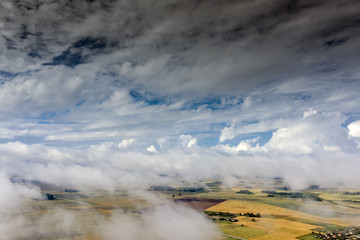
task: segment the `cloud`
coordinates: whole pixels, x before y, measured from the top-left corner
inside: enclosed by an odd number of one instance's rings
[[[9,1],[3,4],[12,11],[4,11],[3,29],[6,36],[4,48],[9,48],[2,64],[7,72],[20,72],[24,69],[40,69],[39,76],[46,70],[52,72],[62,69],[70,73],[74,67],[77,73],[92,75],[90,79],[105,75],[108,69],[116,69],[117,65],[119,71],[112,71],[118,81],[128,84],[133,88],[140,88],[155,95],[183,95],[190,97],[188,93],[205,96],[209,93],[230,94],[246,93],[250,90],[260,86],[270,78],[288,79],[296,75],[314,74],[318,71],[349,66],[351,51],[357,49],[355,29],[356,14],[352,9],[357,3],[350,1],[342,5],[340,10],[335,3],[309,4],[298,3],[291,5],[278,0],[275,4],[270,4],[265,1],[241,2],[234,4],[220,4],[214,1],[208,4],[200,3],[194,8],[192,1],[183,2],[174,1],[173,5],[162,3],[151,5],[136,0],[137,9],[132,8],[130,3],[118,1],[101,4],[97,1],[81,4],[67,2],[59,3],[48,3],[40,0],[37,6],[29,3],[16,4]],[[339,39],[349,39],[340,44],[323,47],[324,43],[339,42]],[[335,54],[338,58],[330,62],[324,61]],[[331,26],[352,26],[339,30]],[[216,12],[227,13],[214,16]],[[86,89],[95,89],[89,84]],[[303,29],[298,32],[293,29]],[[298,14],[291,14],[293,10]]]
[[[166,203],[155,207],[143,215],[140,219],[129,215],[117,216],[113,216],[110,221],[101,226],[100,229],[104,238],[109,240],[116,239],[120,236],[124,239],[129,240],[142,239],[146,238],[153,239],[199,239],[201,240],[216,239],[220,236],[216,228],[204,216],[192,209],[181,205],[175,205],[170,203]],[[139,226],[142,226],[140,230]],[[188,229],[185,232],[184,229]]]
[[[357,7],[359,3],[349,0],[340,5],[332,2],[318,2],[314,3],[277,1],[273,3],[263,0],[232,3],[180,1],[147,3],[143,1],[93,1],[81,3],[67,1],[53,2],[39,1],[35,3],[2,1],[0,27],[3,35],[0,39],[0,51],[4,53],[0,60],[0,101],[6,103],[0,106],[0,147],[3,169],[10,175],[19,175],[60,184],[75,183],[85,188],[87,180],[93,174],[96,186],[110,188],[139,179],[143,182],[159,181],[158,174],[181,175],[190,178],[213,177],[226,178],[225,173],[250,175],[254,172],[261,176],[279,175],[290,176],[296,167],[285,164],[290,161],[301,169],[305,180],[311,172],[311,166],[321,166],[324,170],[320,175],[325,178],[336,167],[335,160],[324,161],[330,152],[339,158],[350,157],[341,165],[356,164],[354,157],[358,152],[356,124],[358,120],[359,96],[358,42]],[[351,121],[347,130],[342,125]],[[60,175],[61,171],[67,171],[66,177]],[[339,174],[338,179],[349,177]],[[147,150],[158,154],[146,154]],[[280,171],[279,166],[288,166]],[[199,173],[192,169],[203,169]]]
[[[190,139],[189,143],[187,145],[188,149],[189,148],[193,146],[196,146],[197,142],[196,138],[191,138],[193,139]]]
[[[271,139],[267,145],[267,147],[276,149],[282,152],[290,154],[308,154],[313,152],[313,149],[310,143],[314,142],[311,140],[306,138],[306,132],[308,132],[308,126],[304,124],[303,126],[302,124],[291,128],[282,128],[277,130],[273,135]]]
[[[259,139],[259,137],[252,139],[248,139],[244,141],[242,141],[237,145],[236,150],[237,152],[242,151],[252,151],[252,152],[256,151],[252,145],[258,141]]]
[[[328,151],[335,151],[340,150],[340,146],[342,146],[348,151],[355,146],[353,141],[348,141],[345,133],[345,129],[341,126],[344,120],[342,116],[337,113],[323,113],[313,112],[312,114],[296,122],[294,122],[292,126],[285,128],[281,128],[274,132],[272,137],[269,142],[263,146],[269,150],[275,150],[288,154],[309,154],[315,151],[320,151],[321,148]]]
[[[149,152],[154,153],[158,153],[158,152],[155,146],[153,145],[152,145],[147,148],[145,149]]]
[[[0,189],[1,193],[0,206],[0,214],[3,215],[8,215],[6,214],[12,215],[13,211],[17,211],[16,208],[22,204],[22,199],[42,199],[43,197],[38,188],[34,186],[30,185],[17,184],[13,184],[4,173],[0,173]]]
[[[223,142],[230,139],[233,139],[236,135],[234,128],[234,125],[230,126],[232,127],[226,127],[221,130],[221,134],[219,140],[221,142]]]
[[[360,137],[360,121],[355,121],[351,123],[347,126],[347,127],[349,131],[350,132],[348,132],[351,137]]]
[[[317,114],[317,110],[313,109],[309,109],[309,110],[304,112],[303,117],[304,118]]]
[[[10,174],[22,175],[30,179],[39,180],[59,185],[75,185],[83,189],[93,186],[105,188],[110,190],[117,186],[125,186],[135,184],[163,183],[173,181],[170,176],[181,176],[185,179],[196,181],[202,179],[216,178],[225,180],[238,175],[250,177],[255,176],[282,176],[293,185],[305,187],[308,181],[318,182],[326,184],[334,184],[338,181],[343,181],[349,184],[357,184],[356,174],[343,175],[339,173],[331,179],[327,178],[337,169],[351,165],[357,166],[356,156],[358,153],[357,144],[353,139],[348,137],[347,129],[341,126],[345,118],[340,114],[319,112],[303,119],[303,114],[299,114],[297,120],[288,123],[288,127],[280,128],[275,131],[267,142],[260,144],[261,136],[243,139],[234,144],[230,142],[225,145],[221,144],[214,146],[195,146],[187,147],[194,137],[187,135],[159,140],[160,153],[153,144],[148,148],[153,154],[146,154],[142,149],[146,148],[146,142],[140,142],[130,148],[119,148],[117,143],[111,142],[105,142],[78,149],[71,147],[50,147],[39,144],[27,144],[19,142],[11,142],[4,144],[0,144],[0,151],[2,155],[2,169]],[[164,174],[170,178],[159,177]],[[293,176],[297,176],[298,180],[294,181]],[[337,159],[343,159],[340,163]]]
[[[236,146],[231,146],[230,144],[222,145],[221,144],[216,146],[216,148],[220,150],[231,154],[244,153],[252,153],[264,151],[266,152],[268,150],[264,148],[259,146],[258,142],[260,138],[259,137],[255,137],[257,138],[243,140]]]
[[[342,149],[338,146],[324,146],[324,150],[327,151],[339,151]]]
[[[117,145],[119,146],[117,147],[122,148],[126,148],[133,144],[135,141],[135,139],[125,139]]]
[[[197,139],[193,137],[190,135],[180,135],[180,137],[179,137],[182,142],[182,145],[185,147],[190,148],[197,145]]]

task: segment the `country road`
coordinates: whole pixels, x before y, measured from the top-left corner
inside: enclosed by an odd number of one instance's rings
[[[246,239],[237,237],[229,235],[223,234],[222,233],[223,236],[235,239],[244,240],[248,240]]]

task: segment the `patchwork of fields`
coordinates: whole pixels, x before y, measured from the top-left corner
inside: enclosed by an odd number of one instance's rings
[[[343,195],[343,191],[337,190],[325,190],[307,191],[318,195],[322,200],[316,201],[309,199],[302,199],[282,197],[270,197],[262,192],[263,189],[251,189],[251,194],[235,194],[239,190],[235,188],[222,191],[196,194],[203,197],[207,196],[214,198],[216,194],[220,198],[226,198],[227,200],[210,208],[206,209],[207,211],[222,212],[227,212],[235,214],[250,212],[257,213],[261,213],[262,218],[251,218],[244,216],[236,216],[237,222],[226,222],[216,221],[216,223],[224,234],[240,238],[260,240],[291,239],[317,239],[312,236],[311,232],[328,231],[341,228],[346,226],[359,225],[360,221],[360,205],[353,201],[360,196]],[[286,193],[291,191],[282,191]]]
[[[76,219],[76,224],[69,227],[69,233],[65,239],[81,240],[96,240],[100,239],[96,232],[97,226],[115,214],[124,214],[136,218],[140,215],[143,210],[150,209],[157,205],[161,206],[163,200],[172,200],[177,204],[190,206],[200,212],[208,211],[235,214],[234,218],[230,221],[218,217],[211,219],[223,235],[223,239],[234,239],[238,238],[260,240],[298,239],[309,240],[314,239],[312,232],[324,232],[348,226],[360,226],[360,195],[344,194],[345,190],[333,189],[321,189],[307,190],[300,193],[294,193],[289,190],[272,190],[260,188],[249,188],[245,190],[241,187],[223,189],[218,183],[211,183],[206,191],[188,191],[178,192],[175,187],[165,191],[151,190],[151,194],[160,196],[156,202],[150,202],[141,197],[131,196],[120,190],[113,193],[98,191],[91,193],[83,194],[79,192],[68,192],[47,190],[46,193],[53,195],[55,199],[42,201],[28,200],[29,210],[24,209],[25,217],[31,219],[45,218],[50,215],[59,214],[56,210],[61,208],[62,212],[71,211],[72,217]],[[49,220],[46,227],[56,229],[56,223]],[[261,217],[250,217],[247,213],[261,214]],[[50,239],[49,236],[38,236],[38,239]],[[268,191],[276,192],[270,197]],[[307,197],[316,196],[316,200]],[[64,239],[52,236],[52,239]]]

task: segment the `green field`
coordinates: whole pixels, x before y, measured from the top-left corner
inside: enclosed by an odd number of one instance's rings
[[[224,234],[242,238],[249,239],[253,238],[267,234],[267,232],[263,230],[258,229],[244,226],[238,225],[240,224],[228,223],[218,223],[218,225],[220,229]]]
[[[317,239],[319,238],[314,238],[314,235],[310,233],[311,234],[309,234],[302,236],[298,237],[298,239],[305,240],[312,240]]]
[[[245,189],[242,185],[231,189],[225,189],[218,188],[218,191],[213,191],[191,194],[194,197],[226,199],[226,201],[210,208],[206,211],[220,211],[233,213],[237,214],[247,212],[261,213],[262,218],[252,223],[247,217],[238,217],[239,222],[235,223],[217,223],[224,234],[250,239],[306,239],[315,239],[311,233],[313,231],[332,231],[347,226],[360,224],[360,210],[359,195],[347,195],[343,193],[349,190],[335,189],[318,189],[302,191],[298,196],[305,196],[302,198],[285,197],[287,193],[291,195],[291,191],[287,190],[275,190],[284,193],[273,197],[268,197],[268,194],[262,192],[262,188],[249,188],[249,191],[254,194],[238,194],[239,190]]]

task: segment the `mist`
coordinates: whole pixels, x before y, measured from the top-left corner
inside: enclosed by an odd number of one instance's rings
[[[130,191],[128,192],[134,196],[155,205],[145,210],[140,214],[129,213],[119,208],[110,215],[106,215],[87,207],[89,205],[78,200],[81,207],[65,207],[64,202],[56,204],[55,208],[38,187],[27,183],[14,183],[2,175],[0,181],[1,190],[0,213],[0,233],[3,239],[7,240],[16,239],[57,239],[74,237],[85,234],[93,234],[97,236],[101,239],[120,239],[131,240],[148,238],[151,239],[219,239],[220,234],[215,226],[203,215],[197,211],[187,206],[175,203],[160,196],[142,190]]]

